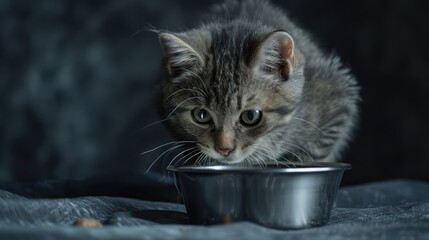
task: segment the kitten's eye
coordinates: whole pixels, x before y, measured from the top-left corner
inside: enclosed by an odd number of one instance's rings
[[[255,125],[259,123],[262,117],[262,112],[258,110],[247,110],[242,113],[240,119],[242,124],[247,125]]]
[[[192,116],[195,122],[196,121],[197,123],[204,124],[209,123],[211,121],[211,117],[208,111],[202,108],[196,108],[192,110]]]

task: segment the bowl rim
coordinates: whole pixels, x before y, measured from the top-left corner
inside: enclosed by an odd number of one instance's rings
[[[165,169],[168,171],[190,173],[220,174],[227,173],[293,173],[313,173],[320,172],[341,171],[348,170],[352,168],[351,164],[346,163],[334,162],[299,162],[295,163],[285,163],[281,165],[271,164],[266,167],[256,166],[234,165],[221,165],[199,166],[192,165],[182,166],[170,166]]]

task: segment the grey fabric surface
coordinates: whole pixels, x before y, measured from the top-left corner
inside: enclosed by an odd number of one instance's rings
[[[184,206],[180,204],[161,202],[153,202],[127,198],[113,197],[89,197],[45,199],[41,198],[29,198],[14,194],[0,189],[0,239],[137,239],[323,239],[429,239],[429,183],[410,180],[395,180],[341,188],[329,223],[321,227],[301,230],[283,231],[266,228],[249,222],[241,222],[224,225],[204,226],[188,225]],[[98,219],[106,226],[98,229],[88,229],[72,226],[73,221],[80,217],[93,217]]]

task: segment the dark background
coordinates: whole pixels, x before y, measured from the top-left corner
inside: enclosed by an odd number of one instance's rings
[[[200,16],[214,1],[183,0],[179,1],[156,0],[122,1],[48,1],[0,0],[0,181],[26,181],[99,178],[114,181],[143,175],[153,160],[161,151],[140,156],[139,153],[171,140],[161,124],[139,130],[143,127],[158,120],[155,104],[161,53],[156,34],[146,30],[149,26],[174,31],[184,30],[196,25]],[[290,17],[311,33],[326,51],[338,53],[356,76],[362,88],[361,119],[353,141],[342,160],[353,164],[353,170],[346,173],[342,183],[347,185],[386,179],[403,178],[429,180],[429,10],[427,1],[379,0],[332,1],[306,0],[273,1],[288,12]],[[153,179],[158,179],[164,173],[149,175]]]

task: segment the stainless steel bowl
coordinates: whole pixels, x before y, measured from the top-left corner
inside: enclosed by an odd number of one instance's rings
[[[175,172],[190,221],[196,224],[212,224],[227,223],[239,221],[251,221],[269,227],[283,229],[293,229],[320,226],[328,222],[344,170],[350,169],[351,165],[343,163],[316,163],[312,162],[283,165],[270,165],[265,167],[249,166],[191,166],[171,167],[167,169]]]

